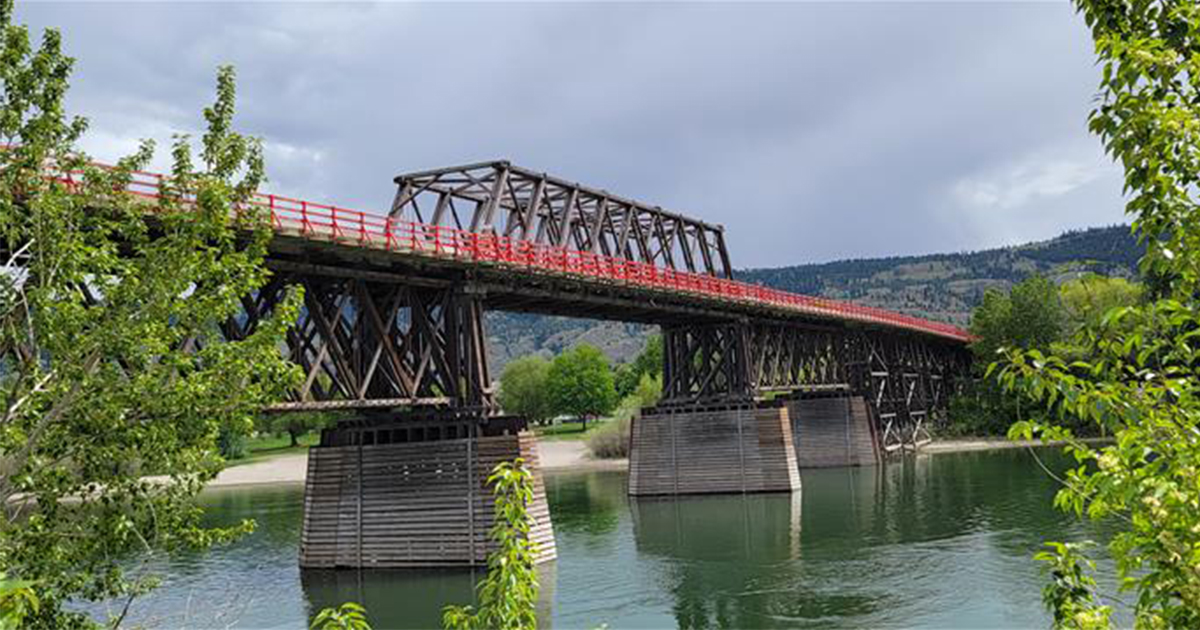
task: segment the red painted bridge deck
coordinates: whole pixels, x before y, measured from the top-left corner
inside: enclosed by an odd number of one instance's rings
[[[847,302],[798,294],[729,279],[681,271],[617,257],[530,242],[489,233],[481,233],[390,218],[385,215],[355,210],[276,195],[258,193],[251,202],[267,212],[276,233],[315,240],[396,252],[400,254],[446,258],[482,264],[495,264],[541,273],[571,274],[587,278],[693,295],[731,303],[758,304],[795,312],[807,316],[909,330],[964,342],[972,339],[968,332],[956,326]],[[134,171],[128,188],[130,193],[149,198],[159,198],[166,175]]]

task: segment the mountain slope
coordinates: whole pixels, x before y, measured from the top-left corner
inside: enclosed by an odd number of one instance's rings
[[[910,314],[965,325],[974,306],[979,303],[985,290],[992,287],[1006,288],[1036,272],[1059,281],[1086,272],[1128,277],[1135,276],[1140,250],[1128,226],[1119,225],[1065,233],[1053,239],[1012,247],[963,253],[853,260],[765,269],[751,269],[738,273],[739,279],[794,292],[846,300]]]

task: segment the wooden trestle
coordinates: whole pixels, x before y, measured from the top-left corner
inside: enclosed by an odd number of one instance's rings
[[[309,450],[300,555],[301,568],[413,568],[484,565],[494,544],[488,535],[494,521],[494,496],[486,481],[495,464],[523,457],[534,478],[534,498],[530,509],[530,538],[537,546],[537,562],[555,559],[556,549],[540,468],[535,438],[530,432],[514,431],[511,423],[506,427],[478,427],[472,422],[439,421],[348,424],[324,431],[321,444]]]

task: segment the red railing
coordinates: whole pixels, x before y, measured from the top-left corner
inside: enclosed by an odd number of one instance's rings
[[[797,294],[737,281],[675,270],[641,262],[530,242],[492,234],[481,234],[452,228],[392,219],[386,216],[270,194],[256,194],[252,203],[267,211],[276,233],[379,249],[412,255],[422,255],[522,268],[538,273],[566,274],[676,293],[687,293],[721,301],[764,305],[816,317],[845,320],[917,331],[965,342],[972,339],[968,332],[956,326],[846,302]],[[143,197],[156,198],[160,195],[166,176],[135,171],[127,191]]]

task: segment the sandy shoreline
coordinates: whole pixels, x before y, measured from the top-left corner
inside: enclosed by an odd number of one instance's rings
[[[215,488],[236,486],[304,483],[307,470],[307,453],[282,455],[225,469],[206,487]],[[628,459],[599,460],[591,458],[583,441],[558,440],[538,442],[541,469],[548,475],[603,470],[627,470]],[[966,438],[962,439],[936,441],[922,447],[920,454],[932,454],[1018,448],[1042,445],[1038,442],[1012,441],[1001,438]],[[1104,441],[1092,439],[1086,441],[1094,443]]]
[[[304,483],[307,471],[307,453],[282,455],[227,468],[205,487],[210,488],[256,485],[295,484]],[[599,460],[591,458],[583,441],[539,441],[539,457],[542,470],[548,474],[553,474],[605,470],[625,470],[628,466],[628,459]]]
[[[1020,440],[1014,441],[1003,438],[963,438],[961,439],[936,441],[923,446],[919,452],[923,454],[931,454],[953,452],[964,452],[1046,446],[1063,446],[1065,442],[1054,442],[1046,443],[1036,440]],[[1103,444],[1112,440],[1105,438],[1083,438],[1082,442],[1093,445]]]

